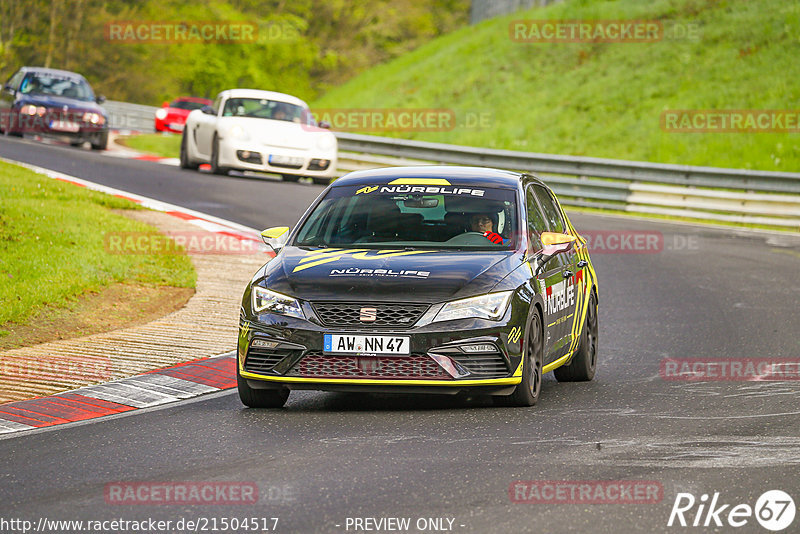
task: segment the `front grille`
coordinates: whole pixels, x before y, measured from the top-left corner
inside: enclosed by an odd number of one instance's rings
[[[340,327],[357,326],[396,327],[404,328],[412,326],[423,314],[428,308],[428,304],[408,304],[402,303],[398,304],[378,303],[374,304],[358,303],[318,302],[312,305],[321,322],[326,326]],[[365,322],[360,320],[361,308],[375,308],[377,312],[375,321]]]
[[[247,353],[244,367],[245,371],[256,373],[262,373],[271,371],[279,362],[285,358],[296,354],[299,350],[283,349],[277,349],[255,348],[251,347]]]
[[[365,357],[330,355],[326,355],[318,351],[310,351],[288,372],[287,376],[323,378],[426,379],[448,380],[453,379],[435,361],[426,355],[417,354],[401,357]]]
[[[455,355],[448,354],[449,357],[470,372],[470,377],[493,378],[500,378],[506,376],[509,372],[505,361],[499,353],[490,353],[486,354]]]

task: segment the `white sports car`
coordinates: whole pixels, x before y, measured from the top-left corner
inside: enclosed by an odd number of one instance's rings
[[[306,103],[296,97],[276,92],[246,89],[231,89],[219,93],[212,106],[193,111],[188,115],[182,138],[180,154],[181,168],[196,169],[202,163],[209,163],[214,174],[224,174],[233,169],[278,173],[287,181],[295,181],[304,176],[311,177],[315,183],[328,184],[333,178],[337,161],[337,140],[331,132],[316,124]]]

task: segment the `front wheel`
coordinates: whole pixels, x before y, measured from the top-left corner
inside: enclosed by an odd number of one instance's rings
[[[331,178],[323,177],[312,177],[312,180],[314,184],[319,185],[323,185],[328,186],[331,182]]]
[[[283,407],[289,395],[290,391],[284,388],[280,389],[254,389],[249,386],[245,378],[241,377],[237,365],[237,386],[240,399],[243,404],[251,408],[279,408]]]
[[[108,131],[104,131],[97,134],[91,141],[91,148],[94,150],[106,150],[108,143]]]
[[[511,395],[494,397],[496,403],[505,406],[515,406],[526,407],[535,405],[538,401],[541,392],[542,378],[543,354],[542,321],[538,311],[536,309],[528,331],[522,366],[522,380]]]
[[[199,164],[194,163],[189,159],[187,143],[187,133],[184,131],[181,142],[180,151],[180,168],[185,169],[195,170],[199,168]]]
[[[219,140],[215,134],[212,146],[212,152],[210,165],[211,167],[211,173],[219,175],[227,175],[229,170],[228,168],[219,165]]]
[[[586,314],[586,319],[578,348],[572,360],[569,365],[562,366],[554,370],[554,375],[559,382],[589,381],[593,379],[596,371],[598,343],[598,330],[597,303],[595,294],[591,293]]]
[[[296,175],[286,174],[281,174],[281,178],[283,181],[290,182],[298,182],[300,177],[300,176]]]

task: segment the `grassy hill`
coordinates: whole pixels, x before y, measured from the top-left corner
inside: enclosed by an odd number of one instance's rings
[[[393,61],[371,69],[322,96],[311,108],[453,108],[460,125],[450,131],[376,133],[440,142],[528,151],[700,165],[791,171],[800,171],[800,134],[772,133],[674,133],[661,130],[660,119],[662,111],[680,109],[800,109],[800,4],[793,0],[626,0],[611,1],[571,0],[561,3],[487,21],[443,36]],[[691,27],[698,37],[691,39],[668,39],[647,43],[520,43],[509,38],[509,23],[519,19],[658,19],[668,28]],[[465,123],[480,112],[489,118],[489,124],[479,128]]]

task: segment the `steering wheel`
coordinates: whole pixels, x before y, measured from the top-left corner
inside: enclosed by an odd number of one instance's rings
[[[455,244],[468,243],[475,242],[475,237],[479,237],[483,240],[486,240],[485,236],[480,232],[469,231],[455,236],[449,239],[446,243]]]

